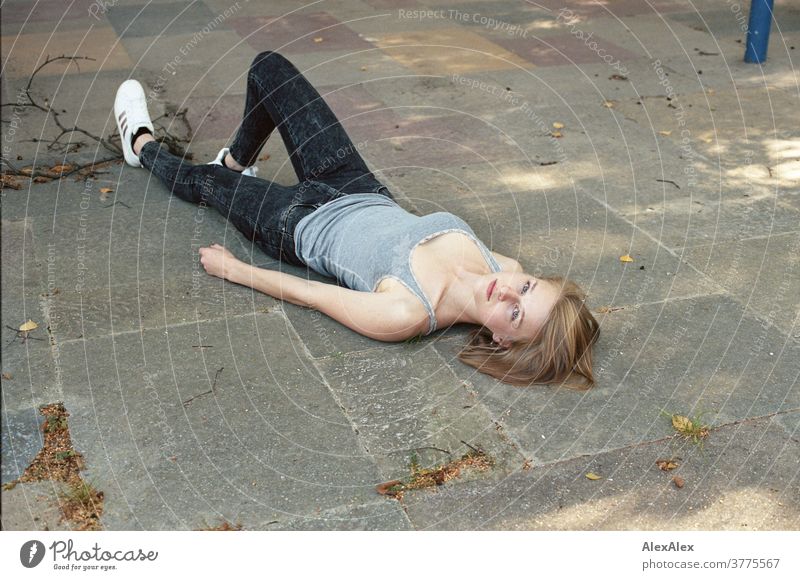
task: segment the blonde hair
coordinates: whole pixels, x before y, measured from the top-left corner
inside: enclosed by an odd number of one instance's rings
[[[505,348],[491,341],[494,333],[484,326],[472,331],[466,344],[457,356],[461,361],[481,372],[508,383],[519,386],[525,386],[535,383],[559,383],[566,387],[585,390],[594,385],[592,366],[592,346],[599,338],[599,325],[585,304],[585,295],[575,282],[558,277],[540,278],[549,281],[560,287],[559,294],[546,321],[531,342],[516,342]]]

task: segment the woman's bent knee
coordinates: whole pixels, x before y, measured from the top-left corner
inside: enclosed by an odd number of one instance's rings
[[[280,53],[268,50],[260,53],[255,57],[251,65],[251,70],[255,70],[263,68],[267,68],[272,69],[290,64],[288,60],[282,55]]]

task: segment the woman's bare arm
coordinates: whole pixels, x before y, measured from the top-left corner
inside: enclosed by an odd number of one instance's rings
[[[417,309],[411,308],[408,302],[390,293],[362,292],[320,282],[308,280],[277,271],[259,268],[238,260],[229,252],[220,246],[215,245],[210,248],[201,248],[201,262],[209,273],[254,289],[279,299],[322,312],[358,333],[380,341],[393,342],[405,340],[426,330],[428,322],[427,315],[421,318]]]

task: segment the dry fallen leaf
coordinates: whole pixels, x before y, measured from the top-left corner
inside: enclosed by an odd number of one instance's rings
[[[624,307],[602,306],[603,307],[599,307],[596,311],[598,313],[608,313],[622,310],[625,308]]]
[[[681,477],[679,476],[675,476],[672,481],[677,488],[683,488],[685,484],[685,480]]]
[[[13,375],[11,373],[5,372],[6,373],[2,373],[2,379],[5,380],[11,380],[13,379]]]
[[[391,488],[402,483],[400,480],[394,480],[377,485],[376,488],[377,493],[381,495],[396,495],[396,491],[392,491]]]
[[[113,188],[105,187],[99,189],[100,193],[110,193],[114,191]]]
[[[52,179],[44,176],[38,176],[34,178],[33,177],[33,182],[36,183],[46,183],[52,181]]]
[[[560,129],[564,128],[564,124],[560,122],[555,122],[552,124],[554,129]]]
[[[319,43],[323,41],[323,38],[321,37],[316,37],[312,40],[316,43]]]
[[[366,71],[368,70],[366,66],[361,66],[363,67],[360,67],[361,72],[362,71]]]
[[[265,154],[260,157],[259,158],[260,161],[266,161],[270,159],[270,154]]]
[[[620,256],[619,260],[622,262],[626,263],[633,262],[634,260],[630,255],[626,254],[627,255]]]
[[[21,189],[21,185],[18,180],[14,177],[10,175],[2,174],[2,187],[7,187],[18,190]]]
[[[554,131],[550,132],[550,135],[555,138],[560,138],[562,137],[562,133],[559,131]]]
[[[616,103],[616,101],[610,100],[605,100],[603,104],[606,108],[614,108]]]
[[[54,166],[50,169],[50,173],[54,173],[59,174],[68,171],[72,169],[72,165],[68,164],[62,164]]]
[[[29,319],[26,323],[22,324],[19,328],[19,331],[24,332],[26,332],[34,330],[38,328],[38,324],[33,321]]]
[[[602,477],[592,472],[585,473],[585,477],[591,480],[598,480],[602,479]]]
[[[659,135],[666,136],[670,136],[672,132],[671,130],[666,130],[664,131],[659,131]]]
[[[21,173],[28,176],[32,175],[34,168],[32,167],[27,167],[20,169],[20,173]]]
[[[656,465],[663,471],[669,471],[675,469],[680,465],[676,461],[663,459],[656,460]]]
[[[611,80],[628,80],[628,77],[623,75],[617,74],[613,74],[608,78]]]

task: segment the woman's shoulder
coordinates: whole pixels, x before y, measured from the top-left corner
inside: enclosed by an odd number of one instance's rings
[[[500,266],[503,272],[510,272],[519,273],[523,272],[523,268],[519,262],[513,259],[492,251],[491,253]]]

